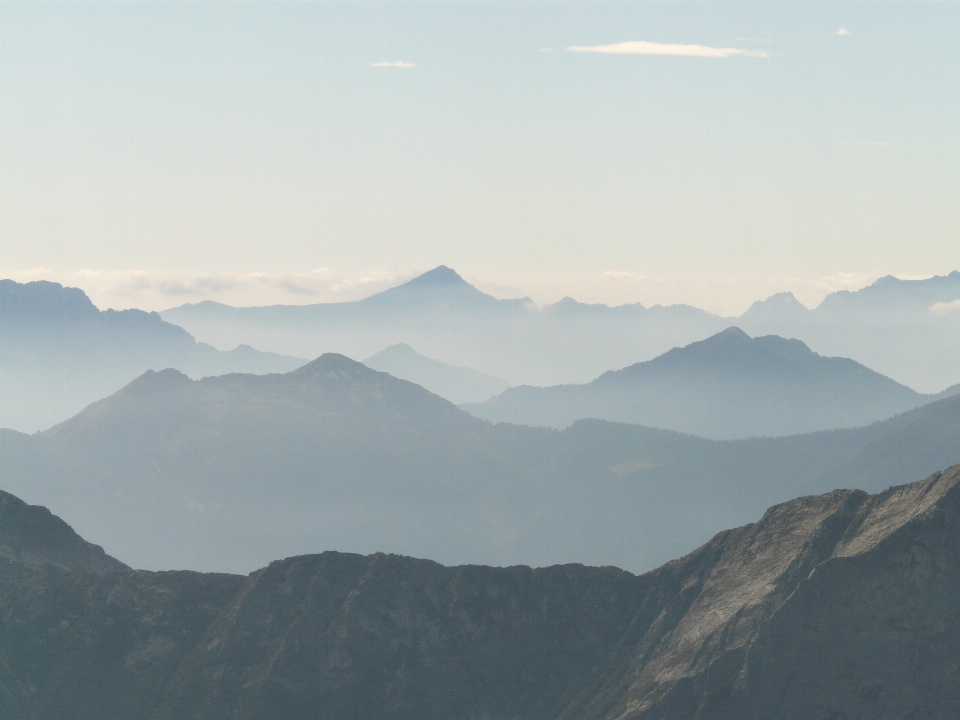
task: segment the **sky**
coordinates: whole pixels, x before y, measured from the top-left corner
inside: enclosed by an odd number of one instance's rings
[[[787,290],[812,307],[833,290],[859,288],[882,276],[924,277],[960,268],[960,3],[953,2],[349,2],[5,2],[0,2],[0,276],[21,280],[48,279],[85,289],[100,307],[162,309],[207,298],[238,305],[354,300],[444,263],[496,297],[529,296],[542,305],[569,295],[586,302],[687,303],[726,315],[739,314],[755,300]]]

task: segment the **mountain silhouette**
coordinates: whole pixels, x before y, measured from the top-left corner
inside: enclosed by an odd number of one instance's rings
[[[737,325],[753,335],[774,334],[798,338],[822,354],[853,358],[886,375],[926,393],[936,393],[946,386],[955,384],[960,380],[953,360],[960,352],[960,272],[954,271],[946,275],[919,280],[904,280],[889,276],[881,278],[868,286],[856,291],[838,291],[830,294],[815,308],[809,309],[781,294],[756,303],[737,320]]]
[[[757,302],[738,318],[726,318],[686,305],[659,306],[585,304],[568,297],[540,309],[527,299],[499,300],[468,284],[454,270],[442,265],[402,285],[361,301],[291,306],[234,308],[209,301],[163,311],[163,317],[219,348],[245,343],[294,356],[313,357],[328,351],[358,358],[368,357],[388,345],[406,342],[428,357],[440,357],[454,365],[474,368],[517,385],[547,386],[588,382],[608,370],[655,358],[671,349],[707,338],[734,324],[752,336],[776,335],[800,340],[823,357],[848,357],[922,393],[935,393],[960,382],[960,371],[952,360],[960,351],[960,271],[919,281],[884,278],[861,290],[831,293],[816,309],[808,309],[787,292]]]
[[[452,366],[424,356],[405,343],[398,343],[387,348],[362,362],[369,367],[415,383],[436,394],[456,404],[475,402],[486,400],[506,390],[510,385],[504,381],[469,368]]]
[[[98,573],[127,569],[126,565],[104,553],[103,549],[85,541],[78,535],[61,519],[53,515],[46,508],[28,505],[18,498],[0,490],[0,558],[29,566],[52,565],[63,570]]]
[[[862,426],[892,416],[932,400],[849,359],[821,357],[800,341],[771,336],[752,338],[735,326],[705,340],[674,349],[654,359],[605,373],[587,385],[538,388],[527,386],[509,389],[494,399],[463,407],[475,415],[493,421],[562,428],[585,417],[648,425],[718,439],[787,435],[837,428]]]
[[[639,577],[612,567],[450,567],[398,555],[325,553],[280,559],[248,576],[116,569],[111,572],[66,571],[55,564],[21,562],[21,557],[40,557],[44,547],[26,545],[20,557],[0,556],[0,714],[7,720],[122,717],[128,720],[333,717],[348,720],[382,717],[424,720],[458,717],[594,720],[687,718],[696,720],[912,717],[945,719],[960,713],[955,669],[960,656],[960,466],[873,496],[851,489],[804,497],[771,507],[758,521],[719,533],[696,551]],[[50,517],[32,508],[22,536],[41,542]]]
[[[369,357],[385,347],[404,342],[428,357],[440,357],[453,366],[472,368],[510,383],[527,382],[546,384],[588,378],[630,361],[652,357],[676,345],[700,339],[725,327],[723,319],[688,306],[646,308],[638,303],[615,308],[584,305],[568,299],[539,310],[529,298],[497,299],[467,282],[454,270],[442,265],[402,284],[356,302],[235,308],[211,302],[184,305],[162,312],[163,318],[185,328],[202,340],[223,348],[244,343],[292,355],[314,357],[331,351],[357,358]]]
[[[363,553],[390,551],[454,564],[539,565],[570,561],[644,571],[692,549],[723,528],[744,524],[774,503],[848,484],[870,492],[960,462],[960,397],[947,398],[871,426],[787,437],[717,442],[666,430],[594,420],[578,421],[564,431],[491,423],[474,417],[421,387],[330,353],[290,373],[257,376],[237,374],[193,380],[174,370],[148,372],[120,391],[49,430],[31,436],[7,430],[0,432],[3,489],[70,519],[79,532],[136,567],[249,572],[272,559],[328,549]]]
[[[241,345],[226,353],[197,341],[186,331],[163,320],[158,314],[134,310],[99,310],[81,290],[43,281],[23,284],[0,279],[0,425],[28,432],[44,429],[77,413],[90,403],[117,390],[148,369],[175,367],[194,377],[235,372],[286,372],[305,362],[300,359],[255,351],[250,345]]]

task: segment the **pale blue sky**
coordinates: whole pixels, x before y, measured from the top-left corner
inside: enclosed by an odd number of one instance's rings
[[[1,3],[0,8],[0,274],[22,280],[45,277],[85,288],[101,306],[162,308],[207,297],[239,305],[357,298],[442,262],[498,296],[528,295],[543,303],[568,294],[588,302],[686,302],[722,313],[740,313],[752,300],[786,289],[812,305],[831,289],[862,286],[880,275],[927,276],[960,268],[960,2],[650,2]],[[745,51],[726,58],[572,52],[565,48],[640,41]]]

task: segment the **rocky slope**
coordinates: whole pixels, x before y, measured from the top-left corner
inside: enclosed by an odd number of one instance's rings
[[[887,418],[936,399],[918,393],[847,358],[819,356],[800,341],[773,336],[752,338],[733,326],[716,335],[681,348],[675,348],[654,359],[604,374],[588,384],[547,387],[524,386],[510,389],[485,402],[461,405],[472,414],[493,421],[562,428],[579,419],[594,418],[646,425],[716,439],[733,439],[762,436],[779,436],[866,425]]]
[[[1,487],[67,518],[82,533],[138,568],[249,572],[275,558],[334,549],[368,554],[383,549],[451,564],[542,565],[572,561],[644,572],[693,549],[722,529],[748,522],[774,503],[848,484],[870,492],[960,462],[960,397],[949,398],[866,428],[778,438],[720,442],[644,427],[584,420],[563,431],[485,423],[421,388],[336,355],[326,355],[288,375],[231,375],[194,381],[173,370],[152,372],[51,430],[32,436],[0,430]]]
[[[55,516],[46,508],[27,504],[15,496],[0,490],[0,557],[29,566],[53,565],[62,569],[90,572],[107,572],[127,568],[124,564],[105,554],[102,548],[84,541],[67,523]]]
[[[379,553],[368,557],[331,553],[280,560],[247,577],[174,572],[82,573],[0,559],[0,714],[8,720],[61,718],[192,719],[341,718],[642,720],[687,718],[694,720],[953,718],[960,709],[960,466],[878,495],[841,490],[772,507],[757,523],[721,533],[692,554],[645,575],[574,565],[540,568],[444,567],[431,562]]]

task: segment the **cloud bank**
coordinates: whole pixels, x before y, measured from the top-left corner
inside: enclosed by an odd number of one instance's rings
[[[578,53],[592,53],[622,55],[652,55],[715,58],[727,58],[736,56],[765,58],[770,58],[769,54],[763,51],[749,50],[738,48],[723,48],[692,44],[669,44],[641,41],[629,41],[614,44],[593,46],[570,46],[566,50]]]
[[[932,315],[939,316],[944,316],[960,314],[960,300],[955,300],[951,302],[937,302],[930,306],[929,311]]]
[[[392,62],[384,61],[371,63],[371,67],[396,68],[401,68],[405,69],[414,67],[416,63],[407,61],[394,61]]]

